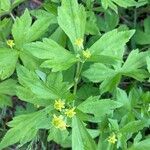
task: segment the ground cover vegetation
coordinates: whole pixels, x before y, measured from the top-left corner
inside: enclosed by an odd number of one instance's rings
[[[0,150],[15,150],[114,150],[150,150],[150,137],[149,133],[150,117],[150,15],[150,0],[42,0],[0,0]]]

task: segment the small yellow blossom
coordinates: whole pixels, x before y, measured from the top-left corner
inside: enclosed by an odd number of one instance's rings
[[[86,50],[87,51],[83,51],[83,54],[84,58],[88,59],[92,56],[91,55],[90,51]]]
[[[67,117],[71,118],[76,114],[75,109],[75,107],[74,107],[70,109],[66,109],[65,113],[67,116]]]
[[[79,38],[75,40],[75,45],[79,47],[81,49],[83,49],[83,39],[81,38]]]
[[[7,45],[11,48],[13,48],[15,45],[14,41],[12,40],[7,40]]]
[[[62,129],[60,130],[65,130],[67,126],[64,120],[63,121],[63,116],[62,115],[58,116],[54,115],[53,116],[52,124],[57,128]]]
[[[64,107],[65,109],[65,103],[60,99],[56,100],[55,99],[54,107],[55,109],[61,111]]]
[[[108,142],[112,144],[115,144],[117,140],[116,137],[117,136],[113,133],[112,135],[108,137]]]

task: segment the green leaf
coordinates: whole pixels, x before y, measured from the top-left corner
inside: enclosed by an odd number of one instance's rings
[[[5,41],[7,37],[8,37],[11,32],[12,24],[12,20],[9,18],[10,19],[6,18],[2,19],[4,20],[0,20],[0,39],[1,41]]]
[[[135,79],[141,81],[149,76],[148,72],[144,69],[141,67],[144,67],[146,64],[146,58],[148,54],[149,56],[149,51],[139,53],[139,51],[137,50],[132,50],[122,67],[116,65],[116,67],[114,64],[114,69],[103,64],[99,63],[97,63],[90,65],[89,69],[86,70],[81,74],[85,77],[91,81],[95,83],[102,82],[101,86],[100,87],[102,93],[108,91],[110,91],[116,87],[119,83],[122,76],[123,75],[134,78]]]
[[[141,69],[142,67],[146,65],[146,60],[147,54],[148,56],[150,52],[148,51],[144,52],[140,52],[140,54],[138,50],[132,50],[127,59],[122,67],[122,69],[121,69],[123,73],[123,75],[129,76],[136,79],[137,80],[143,80],[143,78],[147,78],[149,76],[145,70]]]
[[[19,18],[17,18],[13,26],[12,31],[13,36],[15,41],[15,43],[18,48],[22,48],[23,44],[31,42],[36,40],[40,38],[41,38],[42,35],[47,31],[50,24],[49,18],[45,17],[37,19],[32,25],[32,19],[30,15],[28,10],[25,10],[24,14]]]
[[[95,85],[89,84],[83,84],[85,85],[81,86],[77,92],[77,95],[79,98],[84,100],[91,96],[95,96],[99,95],[99,89],[95,87],[93,86]]]
[[[103,17],[99,16],[97,18],[98,25],[100,29],[100,31],[104,31],[107,32],[112,30],[115,29],[116,26],[118,25],[119,19],[118,15],[114,12],[112,11],[107,11],[105,12]]]
[[[137,5],[137,2],[134,0],[125,0],[127,1],[121,0],[112,0],[113,2],[120,6],[125,8],[135,6]]]
[[[35,103],[39,103],[45,106],[48,103],[52,103],[54,102],[50,100],[54,100],[59,98],[64,99],[70,99],[71,95],[68,89],[68,86],[63,82],[59,82],[59,87],[57,82],[57,84],[54,83],[54,81],[51,75],[50,78],[52,78],[52,80],[48,79],[47,82],[41,80],[39,76],[34,72],[29,70],[22,66],[19,66],[17,69],[18,78],[19,82],[23,87],[22,88],[19,88],[19,92],[17,92],[19,97],[23,97],[27,99],[25,100],[31,100],[31,102],[32,104],[37,97],[37,101],[35,101]],[[24,96],[27,92],[29,95]],[[25,93],[23,93],[23,89],[24,87]],[[53,80],[53,82],[48,82],[51,81]],[[20,96],[20,92],[22,93]]]
[[[72,125],[72,149],[75,150],[96,150],[96,146],[94,141],[90,135],[89,134],[83,123],[80,119],[75,116],[74,118],[73,116]]]
[[[48,20],[52,23],[50,24],[56,24],[57,23],[57,19],[55,15],[52,14],[45,10],[41,9],[35,9],[31,11],[30,10],[31,15],[35,16],[37,19],[44,18],[42,17],[46,18],[45,17],[50,19]]]
[[[61,145],[63,145],[63,142],[64,144],[66,139],[67,139],[69,132],[67,130],[63,130],[63,131],[54,127],[55,126],[51,126],[50,131],[49,129],[48,141],[52,141],[52,140]]]
[[[123,105],[122,104],[113,100],[107,99],[105,99],[99,100],[98,97],[89,97],[88,99],[81,103],[78,107],[78,109],[79,109],[85,113],[94,114],[95,118],[96,116],[97,121],[99,121],[101,117],[107,114],[110,114],[114,109],[119,108]]]
[[[12,101],[11,97],[1,94],[0,95],[0,108],[3,108],[8,106],[12,106]]]
[[[55,41],[62,46],[65,47],[67,40],[66,34],[64,32],[59,26],[55,31],[50,37],[51,39]]]
[[[95,14],[93,13],[95,12],[90,11],[88,12],[87,13],[87,18],[86,27],[85,31],[88,36],[88,34],[95,35],[100,34],[99,29],[97,23],[97,19]]]
[[[85,31],[86,19],[86,14],[85,10],[83,6],[78,4],[77,0],[62,0],[62,6],[58,8],[58,22],[60,26],[64,31],[70,39],[73,45],[74,45],[76,39],[81,38],[83,39]]]
[[[121,0],[101,0],[102,5],[104,9],[107,9],[109,7],[115,11],[117,14],[118,11],[117,6],[115,5],[117,5],[124,8],[135,6],[137,6],[137,2],[134,0],[125,0],[127,1]]]
[[[18,58],[18,53],[15,51],[17,50],[5,48],[0,48],[0,79],[3,80],[11,76],[13,73],[15,69]]]
[[[21,84],[25,87],[31,90],[38,98],[43,99],[54,99],[59,98],[59,97],[56,92],[54,88],[53,87],[49,88],[51,87],[48,88],[43,81],[40,80],[38,76],[35,72],[30,71],[24,67],[23,66],[19,66],[17,69],[17,73],[20,84]]]
[[[107,79],[117,74],[118,72],[110,68],[103,64],[99,63],[94,63],[94,64],[90,66],[90,68],[82,73],[83,76],[87,78],[91,81],[97,83],[105,80],[106,79]]]
[[[106,33],[90,47],[89,50],[92,54],[91,58],[97,56],[97,57],[101,56],[105,56],[119,59],[122,59],[124,51],[124,47],[125,45],[133,35],[135,31],[134,30],[126,31],[117,31],[117,29],[111,31]]]
[[[49,124],[50,119],[51,118],[47,117],[48,112],[50,112],[52,108],[51,107],[47,107],[47,108],[37,112],[25,115],[21,115],[12,119],[14,120],[8,123],[8,124],[11,128],[6,134],[0,143],[0,149],[2,149],[14,144],[18,142],[21,142],[19,143],[24,144],[32,140],[36,135],[39,129],[41,129],[46,128]]]
[[[127,150],[146,150],[150,149],[150,138],[148,138],[144,140],[139,142],[140,143],[137,143],[132,146],[130,146],[132,147]]]
[[[39,61],[39,59],[35,57],[26,51],[20,51],[20,58],[24,66],[29,69],[32,70],[38,69],[40,65],[41,61]]]
[[[3,12],[4,10],[4,12],[8,12],[10,9],[11,5],[10,0],[1,0],[0,3],[0,16],[2,11]]]
[[[135,41],[136,43],[141,45],[150,44],[150,32],[149,28],[150,24],[150,17],[147,17],[144,21],[144,32],[143,30],[139,28],[140,29],[137,29],[135,36]]]
[[[137,8],[138,7],[140,7],[145,5],[149,3],[148,1],[150,0],[138,0]]]
[[[13,0],[12,7],[13,8],[17,6],[23,2],[27,0]]]
[[[33,92],[31,92],[33,91],[29,89],[31,88],[21,86],[17,86],[17,88],[16,92],[17,90],[16,94],[20,100],[21,98],[21,100],[35,105],[42,106],[47,106],[52,104],[52,101],[49,99],[48,98],[43,100],[43,98],[38,97],[38,95]]]
[[[110,78],[106,78],[101,84],[100,87],[100,91],[102,95],[104,93],[108,91],[111,91],[109,92],[114,91],[114,88],[115,90],[120,82],[121,78],[121,74],[117,73],[119,74],[116,74]]]
[[[41,67],[48,68],[52,68],[52,71],[57,72],[55,71],[60,71],[65,70],[72,66],[76,61],[77,63],[77,58],[70,52],[65,49],[61,46],[59,45],[54,41],[50,39],[43,39],[43,42],[38,42],[27,44],[23,47],[27,50],[34,56],[41,59],[47,59],[41,65]]]
[[[131,105],[128,97],[126,92],[123,90],[119,88],[117,88],[116,91],[116,97],[117,101],[123,104],[122,109],[122,110],[126,115],[126,111],[131,111]]]
[[[7,79],[9,80],[6,80],[0,83],[0,94],[4,94],[12,96],[16,94],[16,85],[17,81],[12,79]]]
[[[139,120],[130,122],[120,129],[120,132],[125,135],[130,134],[136,133],[137,132],[141,130],[145,127],[148,127],[150,124],[150,120],[149,119],[147,120]]]
[[[146,59],[147,64],[147,68],[150,74],[150,59],[149,55]]]

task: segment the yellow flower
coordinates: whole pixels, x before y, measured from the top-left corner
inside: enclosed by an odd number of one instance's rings
[[[75,107],[74,107],[70,109],[66,109],[65,113],[67,116],[67,117],[71,118],[76,114],[75,109]]]
[[[75,45],[79,47],[81,49],[83,49],[83,39],[81,38],[79,38],[75,40]]]
[[[90,51],[86,50],[87,51],[83,51],[83,54],[84,58],[88,59],[92,56],[91,55]]]
[[[60,130],[65,130],[67,126],[64,120],[63,121],[63,116],[61,116],[61,115],[57,117],[56,115],[53,115],[52,124],[57,128],[62,129]]]
[[[11,48],[13,48],[15,45],[14,41],[12,40],[7,40],[7,45]]]
[[[55,109],[61,111],[64,107],[65,109],[65,103],[60,99],[56,100],[55,99],[54,107]]]
[[[108,142],[112,144],[115,144],[117,140],[116,137],[117,136],[113,133],[112,135],[108,137]]]

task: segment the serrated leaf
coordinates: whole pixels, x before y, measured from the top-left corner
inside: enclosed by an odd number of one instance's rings
[[[132,146],[130,146],[132,147],[127,150],[146,150],[150,149],[150,138],[148,138],[144,140],[139,142],[140,143],[137,143]]]
[[[117,29],[111,31],[106,33],[90,47],[89,50],[92,54],[91,58],[92,60],[92,57],[96,56],[98,57],[99,55],[112,57],[115,58],[122,59],[122,58],[124,51],[124,47],[125,45],[133,35],[135,31],[134,30],[126,31],[117,31]]]
[[[30,88],[25,87],[21,86],[17,86],[16,92],[17,90],[16,94],[20,100],[30,103],[35,105],[42,106],[47,106],[52,104],[51,100],[49,99],[48,98],[43,100],[43,98],[39,98],[36,94],[31,91]]]
[[[118,11],[117,6],[115,5],[117,5],[124,8],[135,6],[137,6],[137,2],[134,0],[125,0],[127,1],[121,0],[101,0],[102,5],[104,9],[107,9],[109,7],[117,13]]]
[[[31,70],[34,70],[39,68],[41,61],[40,60],[29,53],[25,51],[20,51],[20,58],[24,66]]]
[[[148,127],[150,124],[150,120],[136,120],[138,121],[134,121],[130,122],[120,129],[120,132],[123,134],[132,134],[141,130],[145,127]]]
[[[51,39],[55,41],[62,46],[65,47],[67,41],[67,37],[63,30],[59,27],[55,30],[55,31],[50,37]]]
[[[123,105],[122,104],[113,100],[107,99],[105,99],[99,100],[98,97],[89,97],[88,99],[81,103],[78,107],[78,109],[79,109],[85,113],[94,114],[97,119],[97,121],[101,119],[99,118],[103,116],[106,114],[110,114],[112,111],[113,110],[117,108],[119,108]]]
[[[99,29],[97,23],[97,19],[95,14],[93,13],[95,12],[90,11],[88,12],[87,13],[87,18],[85,31],[87,35],[92,34],[90,35],[95,35],[100,34]]]
[[[12,79],[7,79],[9,80],[6,80],[0,83],[0,94],[4,94],[12,96],[15,95],[16,91],[16,85],[17,81]]]
[[[12,24],[12,20],[9,18],[5,18],[2,20],[0,20],[0,39],[1,41],[5,41],[5,40],[9,35],[11,32]]]
[[[135,41],[136,43],[141,45],[150,44],[150,32],[149,28],[150,24],[150,17],[147,17],[144,21],[144,32],[143,30],[139,28],[140,29],[137,29],[135,36]]]
[[[53,72],[65,70],[72,66],[76,61],[77,63],[77,58],[70,52],[65,49],[61,46],[59,45],[54,41],[50,39],[43,39],[43,42],[38,42],[27,44],[23,47],[27,50],[34,56],[41,59],[47,59],[41,65],[41,67],[48,68],[52,68]]]
[[[115,75],[116,73],[117,75],[117,71],[114,70],[110,68],[103,64],[99,63],[94,63],[96,64],[91,65],[89,69],[83,72],[82,75],[87,78],[91,81],[97,83],[102,81]]]
[[[115,27],[118,25],[119,21],[119,18],[117,14],[115,12],[111,11],[107,11],[104,13],[104,17],[98,16],[97,18],[98,22],[97,20],[98,24],[99,29],[100,27],[100,31],[104,31],[107,32],[112,30],[116,28]]]
[[[31,103],[33,103],[33,101],[36,97],[37,99],[38,100],[34,102],[37,103],[42,103],[40,104],[44,105],[48,104],[48,101],[52,103],[54,102],[50,100],[54,100],[59,98],[64,99],[70,98],[72,96],[69,91],[69,90],[64,82],[58,82],[60,83],[59,88],[56,83],[55,85],[48,82],[46,83],[40,79],[40,77],[34,72],[29,70],[22,66],[19,66],[17,69],[18,79],[20,83],[24,88],[24,90],[30,95],[26,96],[23,93],[23,88],[19,88],[19,89],[22,94],[20,95],[19,91],[17,96],[22,97],[22,95],[25,99],[25,96],[27,101],[31,100]],[[44,101],[45,99],[45,103]],[[43,102],[40,102],[41,101]]]
[[[12,106],[12,101],[11,97],[10,97],[6,95],[0,94],[0,108],[3,108],[8,106]]]
[[[10,6],[11,6],[10,0],[1,0],[0,3],[0,11],[2,11],[6,12],[10,10]]]
[[[3,80],[11,76],[13,73],[15,69],[18,58],[18,53],[15,51],[17,50],[5,48],[0,48],[0,79]]]
[[[25,87],[31,90],[38,98],[43,99],[55,99],[59,97],[55,91],[55,90],[52,86],[51,89],[46,86],[44,82],[39,79],[38,75],[34,72],[30,71],[24,67],[23,66],[19,66],[17,69],[17,73],[20,84],[21,84]]]
[[[62,0],[62,4],[61,7],[58,8],[58,23],[60,26],[64,31],[70,39],[72,43],[73,44],[74,44],[76,39],[81,38],[83,39],[85,30],[86,18],[86,14],[85,10],[83,6],[78,4],[77,0]]]
[[[141,68],[146,65],[146,58],[148,54],[149,56],[149,51],[144,52],[140,52],[140,54],[138,50],[132,50],[127,59],[122,67],[123,76],[124,75],[129,76],[134,78],[138,80],[142,80],[144,78],[148,77],[148,75],[146,71],[142,69]]]
[[[51,126],[50,131],[49,129],[48,141],[52,141],[52,140],[61,145],[62,144],[64,143],[68,136],[69,132],[67,130],[63,130],[63,131],[54,127],[55,126]]]
[[[137,5],[137,2],[134,0],[124,0],[126,1],[122,0],[112,0],[113,2],[120,6],[125,8],[135,6]]]
[[[85,84],[79,88],[77,92],[77,96],[81,99],[86,99],[91,96],[95,96],[99,95],[99,89],[95,87],[93,86],[95,85],[89,84]]]
[[[75,150],[96,150],[96,146],[94,141],[90,135],[89,134],[83,123],[80,119],[75,116],[74,118],[73,116],[72,125],[72,149]]]
[[[121,67],[116,64],[116,67],[114,64],[114,69],[112,66],[112,68],[106,65],[99,63],[97,63],[90,65],[90,67],[82,73],[82,75],[91,81],[96,83],[101,82],[102,82],[101,86],[100,87],[102,93],[108,91],[110,91],[118,85],[122,76],[123,75],[134,78],[135,79],[141,81],[149,76],[148,72],[144,69],[142,67],[146,65],[146,56],[149,55],[149,52],[150,51],[138,53],[140,52],[137,50],[133,50],[129,55],[122,67]]]
[[[31,42],[36,40],[40,38],[41,38],[41,37],[47,30],[50,24],[49,18],[45,17],[37,19],[32,25],[32,19],[28,10],[25,10],[24,14],[19,18],[17,18],[13,26],[12,31],[13,36],[15,41],[15,43],[18,48],[22,48],[23,44]]]
[[[47,117],[47,113],[51,111],[51,107],[47,107],[47,108],[37,112],[25,115],[21,115],[12,119],[14,120],[8,123],[8,124],[11,128],[6,134],[0,143],[0,149],[3,149],[9,146],[10,145],[14,144],[18,142],[21,142],[19,143],[24,144],[28,142],[34,138],[35,138],[36,135],[38,130],[41,129],[45,128],[45,125],[48,124],[49,124],[49,117]]]
[[[147,68],[150,74],[150,59],[149,55],[146,59],[147,64]]]

